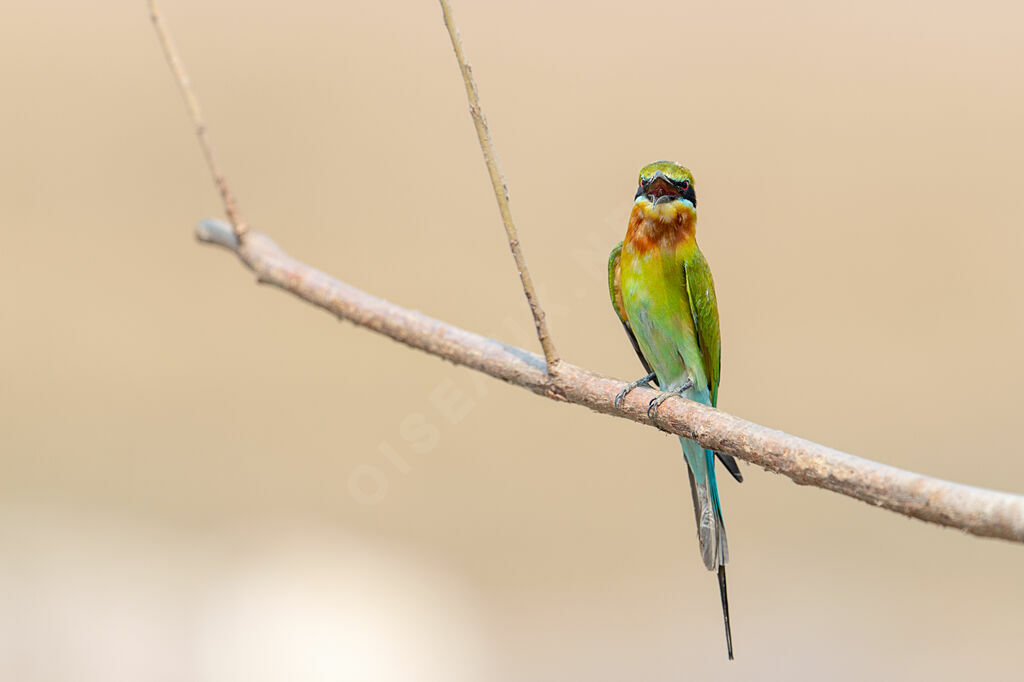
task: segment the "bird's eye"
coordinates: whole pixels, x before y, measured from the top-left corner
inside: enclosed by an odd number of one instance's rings
[[[681,187],[683,191],[685,191],[689,189],[690,184],[689,180],[683,180],[681,184]]]

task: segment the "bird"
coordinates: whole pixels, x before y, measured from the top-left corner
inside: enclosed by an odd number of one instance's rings
[[[720,374],[721,340],[717,300],[710,268],[696,241],[697,203],[692,172],[672,161],[658,161],[642,167],[624,240],[612,249],[608,263],[609,289],[612,305],[648,375],[630,383],[615,399],[617,406],[631,390],[655,380],[661,393],[649,403],[648,416],[655,419],[659,404],[675,395],[713,407],[717,405]],[[680,437],[690,484],[701,556],[707,570],[717,571],[725,629],[728,658],[733,659],[725,567],[730,557],[715,472],[715,455],[738,482],[743,480],[734,457],[708,449],[690,439]]]

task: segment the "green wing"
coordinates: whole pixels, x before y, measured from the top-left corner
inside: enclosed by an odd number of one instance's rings
[[[610,297],[613,307],[630,339],[636,353],[648,374],[654,372],[641,351],[635,335],[628,320],[623,302],[620,284],[621,280],[620,257],[623,243],[619,242],[610,253],[608,264],[608,280]]]
[[[720,336],[716,298],[710,271],[702,253],[695,248],[696,255],[684,261],[688,297],[706,373],[708,377],[712,404],[716,407],[719,381],[720,361]],[[614,309],[629,337],[635,351],[648,374],[654,372],[641,351],[626,314],[621,292],[621,281],[620,258],[622,246],[621,242],[611,250],[608,263],[608,281],[610,298]],[[736,480],[741,483],[743,478],[736,461],[731,455],[715,452],[717,457]]]
[[[721,342],[717,301],[710,269],[701,251],[695,246],[684,262],[688,298],[709,388],[712,406],[717,406],[718,391],[720,374]]]
[[[717,401],[720,375],[721,341],[717,301],[710,269],[701,251],[695,246],[691,255],[683,261],[689,302],[710,392],[711,405],[717,407]],[[716,452],[715,454],[737,482],[742,482],[743,478],[735,458],[727,454]]]

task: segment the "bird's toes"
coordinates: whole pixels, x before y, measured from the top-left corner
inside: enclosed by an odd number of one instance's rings
[[[647,410],[648,419],[655,419],[657,414],[658,409],[663,402],[674,395],[674,393],[662,393],[650,401]]]
[[[621,403],[629,392],[632,390],[631,387],[627,387],[619,392],[615,397],[613,403],[615,408],[618,409]]]

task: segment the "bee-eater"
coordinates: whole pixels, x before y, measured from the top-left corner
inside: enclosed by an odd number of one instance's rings
[[[717,302],[710,269],[694,238],[697,220],[694,180],[690,170],[673,162],[661,161],[647,165],[640,171],[639,182],[624,241],[612,250],[608,263],[611,301],[648,374],[618,395],[616,403],[631,389],[655,379],[663,394],[651,401],[648,412],[653,416],[661,402],[675,394],[716,407],[719,387],[721,343]],[[717,570],[729,658],[733,658],[725,569],[728,558],[728,548],[715,474],[715,453],[692,440],[680,437],[689,476],[702,558],[708,570]],[[730,455],[717,455],[736,479],[742,481],[736,462]]]

